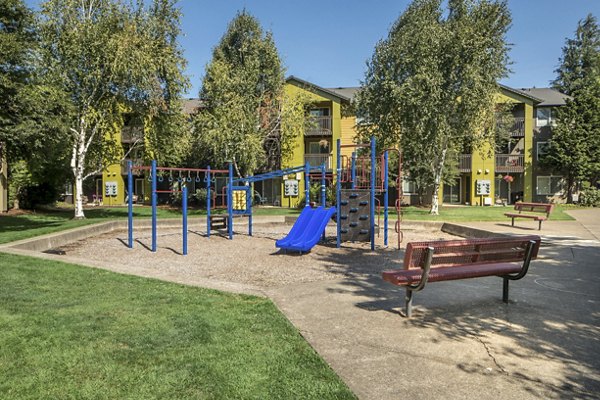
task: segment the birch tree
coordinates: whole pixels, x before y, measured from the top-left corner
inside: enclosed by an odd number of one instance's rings
[[[429,183],[432,194],[430,214],[439,214],[438,192],[446,174],[450,157],[459,153],[466,146],[480,147],[482,143],[494,141],[494,97],[499,91],[497,80],[507,75],[508,47],[505,38],[511,20],[506,0],[448,0],[447,10],[442,9],[442,0],[415,0],[393,25],[386,39],[379,41],[367,66],[363,90],[357,95],[358,109],[368,117],[368,124],[358,128],[378,136],[379,141],[387,146],[399,145],[402,150],[406,169],[413,174],[419,174],[420,181]]]
[[[147,8],[142,0],[135,3],[119,0],[49,0],[42,4],[40,32],[45,79],[65,93],[73,111],[69,116],[70,122],[68,132],[71,145],[71,168],[75,183],[75,218],[84,218],[83,205],[83,181],[100,173],[108,165],[119,161],[122,157],[121,147],[114,137],[121,125],[124,112],[136,114],[147,123],[145,141],[150,152],[160,152],[161,137],[168,136],[174,141],[175,132],[170,131],[169,121],[176,120],[180,109],[180,96],[189,83],[182,73],[185,62],[177,42],[180,12],[174,5],[175,0],[154,0]]]

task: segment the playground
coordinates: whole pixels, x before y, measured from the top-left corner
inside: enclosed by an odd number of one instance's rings
[[[383,247],[383,236],[375,237],[377,250],[371,251],[369,242],[344,243],[343,249],[336,248],[336,227],[332,222],[325,231],[326,238],[309,253],[286,252],[275,247],[276,241],[286,236],[292,225],[284,223],[283,217],[259,217],[250,237],[245,231],[248,224],[239,223],[240,232],[232,240],[228,239],[226,230],[216,231],[208,238],[205,231],[195,230],[203,221],[196,219],[189,227],[188,257],[181,257],[182,232],[178,229],[159,227],[157,252],[151,252],[152,235],[150,229],[140,229],[135,241],[133,250],[126,247],[127,231],[122,230],[84,239],[53,250],[84,263],[100,263],[123,272],[142,275],[169,276],[178,282],[187,283],[188,279],[203,279],[210,288],[231,288],[233,283],[241,292],[258,293],[267,288],[310,282],[336,279],[346,276],[371,276],[378,279],[382,270],[399,267],[401,261],[398,257],[397,249]],[[438,227],[421,225],[405,229],[405,239],[411,241],[456,238],[440,231]]]
[[[46,253],[34,252],[14,244],[11,252],[90,266],[122,273],[239,293],[269,297],[360,399],[380,399],[479,398],[483,399],[596,398],[600,388],[598,356],[598,276],[597,260],[600,253],[600,213],[596,210],[573,212],[578,221],[547,221],[542,232],[542,248],[527,277],[514,285],[510,303],[502,303],[498,277],[435,283],[435,287],[419,296],[418,307],[412,320],[399,316],[403,303],[403,291],[381,280],[381,271],[400,264],[404,251],[381,246],[382,236],[378,238],[375,251],[371,251],[369,242],[346,243],[340,248],[336,248],[334,223],[327,228],[325,241],[303,254],[278,250],[274,242],[289,233],[292,224],[273,217],[257,217],[253,237],[244,232],[247,227],[240,223],[234,240],[229,240],[225,229],[208,237],[198,227],[201,221],[191,219],[189,256],[181,256],[181,231],[160,224],[157,251],[151,252],[151,229],[138,227],[134,249],[128,249],[126,224],[118,230],[77,240]],[[434,226],[404,223],[404,244],[423,239],[452,238]],[[537,227],[515,229],[506,223],[483,222],[465,224],[465,232],[537,233]]]

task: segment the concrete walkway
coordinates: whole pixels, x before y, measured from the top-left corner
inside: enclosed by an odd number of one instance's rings
[[[416,314],[411,320],[398,314],[403,301],[403,291],[383,282],[375,265],[372,274],[357,275],[341,280],[309,283],[273,289],[268,294],[314,347],[361,399],[540,399],[563,398],[597,399],[600,392],[600,243],[597,238],[600,209],[573,212],[577,221],[545,222],[541,232],[545,244],[524,280],[511,283],[511,303],[501,303],[502,280],[494,277],[432,284],[415,296]],[[513,228],[508,224],[478,223],[472,225],[478,228],[521,234],[538,233],[537,226]]]

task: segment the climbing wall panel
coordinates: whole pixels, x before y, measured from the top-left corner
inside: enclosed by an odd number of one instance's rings
[[[341,200],[340,207],[340,223],[341,241],[361,241],[370,242],[370,237],[369,233],[370,231],[370,190],[353,190],[343,189],[340,195]]]

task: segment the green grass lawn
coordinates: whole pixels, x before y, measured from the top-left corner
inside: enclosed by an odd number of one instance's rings
[[[74,210],[63,208],[19,215],[0,215],[0,244],[82,226],[114,219],[123,219],[127,218],[128,211],[127,207],[98,207],[85,210],[86,219],[78,220],[73,219]],[[258,208],[254,210],[254,215],[291,215],[298,214],[300,210],[294,209],[272,208]],[[181,218],[181,210],[159,207],[158,212],[158,218]],[[134,218],[151,218],[151,208],[146,206],[141,207],[135,206],[134,211]],[[206,215],[206,210],[190,210],[189,217]],[[215,213],[225,213],[225,210],[216,210]]]
[[[9,215],[0,215],[0,244],[58,231],[113,219],[123,219],[127,217],[127,207],[98,207],[85,210],[86,220],[73,220],[73,209],[59,209],[15,216]],[[440,207],[440,216],[430,216],[428,208],[412,207],[403,207],[403,220],[463,222],[478,221],[505,221],[509,219],[502,214],[509,211],[513,207],[452,207]],[[258,207],[253,211],[253,215],[296,215],[300,211],[296,209],[265,207]],[[572,218],[563,211],[574,208],[572,206],[557,205],[551,215],[550,220],[572,220]],[[158,211],[158,218],[181,218],[181,211],[177,209],[166,208],[160,207]],[[151,214],[151,208],[147,206],[135,206],[134,211],[135,218],[149,218]],[[206,210],[189,210],[190,217],[205,215]],[[391,211],[390,217],[395,218],[395,212]],[[217,210],[216,213],[224,213],[226,210]]]
[[[403,220],[433,221],[452,222],[500,221],[509,221],[511,220],[503,214],[507,212],[513,212],[513,206],[501,207],[453,206],[445,207],[441,206],[439,216],[433,216],[429,214],[429,208],[413,207],[403,207],[402,212]],[[574,208],[573,206],[557,205],[551,214],[549,220],[575,220],[563,211]]]
[[[270,300],[250,296],[229,294],[45,260],[2,254],[0,265],[0,377],[0,399],[65,399],[69,398],[106,399],[251,399],[351,399],[355,396],[303,339],[294,327],[283,317]]]

